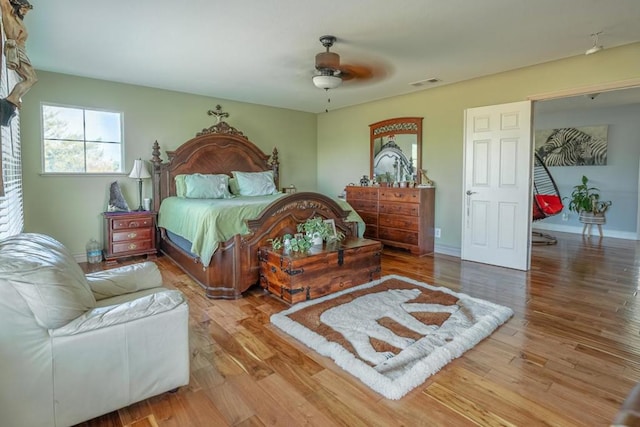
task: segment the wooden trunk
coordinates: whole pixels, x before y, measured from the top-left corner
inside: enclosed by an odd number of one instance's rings
[[[270,247],[262,247],[259,252],[260,266],[260,283],[263,288],[286,302],[291,304],[315,298],[375,280],[380,278],[380,263],[382,248],[382,244],[377,241],[366,239],[349,238],[342,242],[312,248],[308,254],[283,254],[282,250],[275,250]]]

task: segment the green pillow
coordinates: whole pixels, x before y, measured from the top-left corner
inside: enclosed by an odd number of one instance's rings
[[[186,187],[185,180],[186,174],[175,175],[176,195],[179,197],[186,197]]]
[[[232,173],[237,182],[239,189],[239,194],[242,196],[256,196],[276,194],[279,193],[275,185],[273,177],[273,171],[253,172],[246,172],[232,171]]]
[[[232,196],[229,192],[229,176],[225,174],[201,174],[197,173],[195,174],[187,175],[184,180],[186,188],[185,197],[189,198],[208,199],[212,199],[231,198]]]
[[[240,191],[236,178],[233,178],[233,177],[229,179],[229,186],[231,194],[236,195],[240,195]]]

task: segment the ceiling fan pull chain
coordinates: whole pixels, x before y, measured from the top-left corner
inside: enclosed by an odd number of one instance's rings
[[[327,108],[325,110],[326,113],[328,113],[328,107],[331,101],[330,102],[330,97],[328,93],[328,89],[329,91],[328,87],[327,89],[325,89],[326,94],[327,92]]]

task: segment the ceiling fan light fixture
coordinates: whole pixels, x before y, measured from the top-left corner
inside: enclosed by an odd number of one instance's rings
[[[341,85],[342,79],[339,77],[332,75],[317,75],[312,78],[314,85],[318,88],[327,90],[330,89],[334,89]]]

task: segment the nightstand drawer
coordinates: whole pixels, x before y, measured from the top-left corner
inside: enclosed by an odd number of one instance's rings
[[[116,230],[117,229],[140,228],[149,227],[153,226],[154,220],[153,222],[153,217],[142,217],[144,218],[126,219],[112,219],[112,229]]]
[[[149,227],[150,228],[138,229],[132,229],[121,231],[113,232],[112,237],[113,243],[118,242],[134,240],[150,240],[153,230]]]
[[[155,223],[156,213],[152,211],[133,211],[131,212],[107,212],[103,213],[104,219],[104,234],[105,242],[104,257],[108,264],[117,262],[117,259],[127,257],[141,255],[146,255],[148,260],[156,258],[156,230]]]
[[[132,252],[143,251],[152,249],[152,240],[143,240],[141,241],[135,241],[125,242],[113,243],[112,248],[113,248],[112,253],[115,254],[119,254],[127,252]]]

